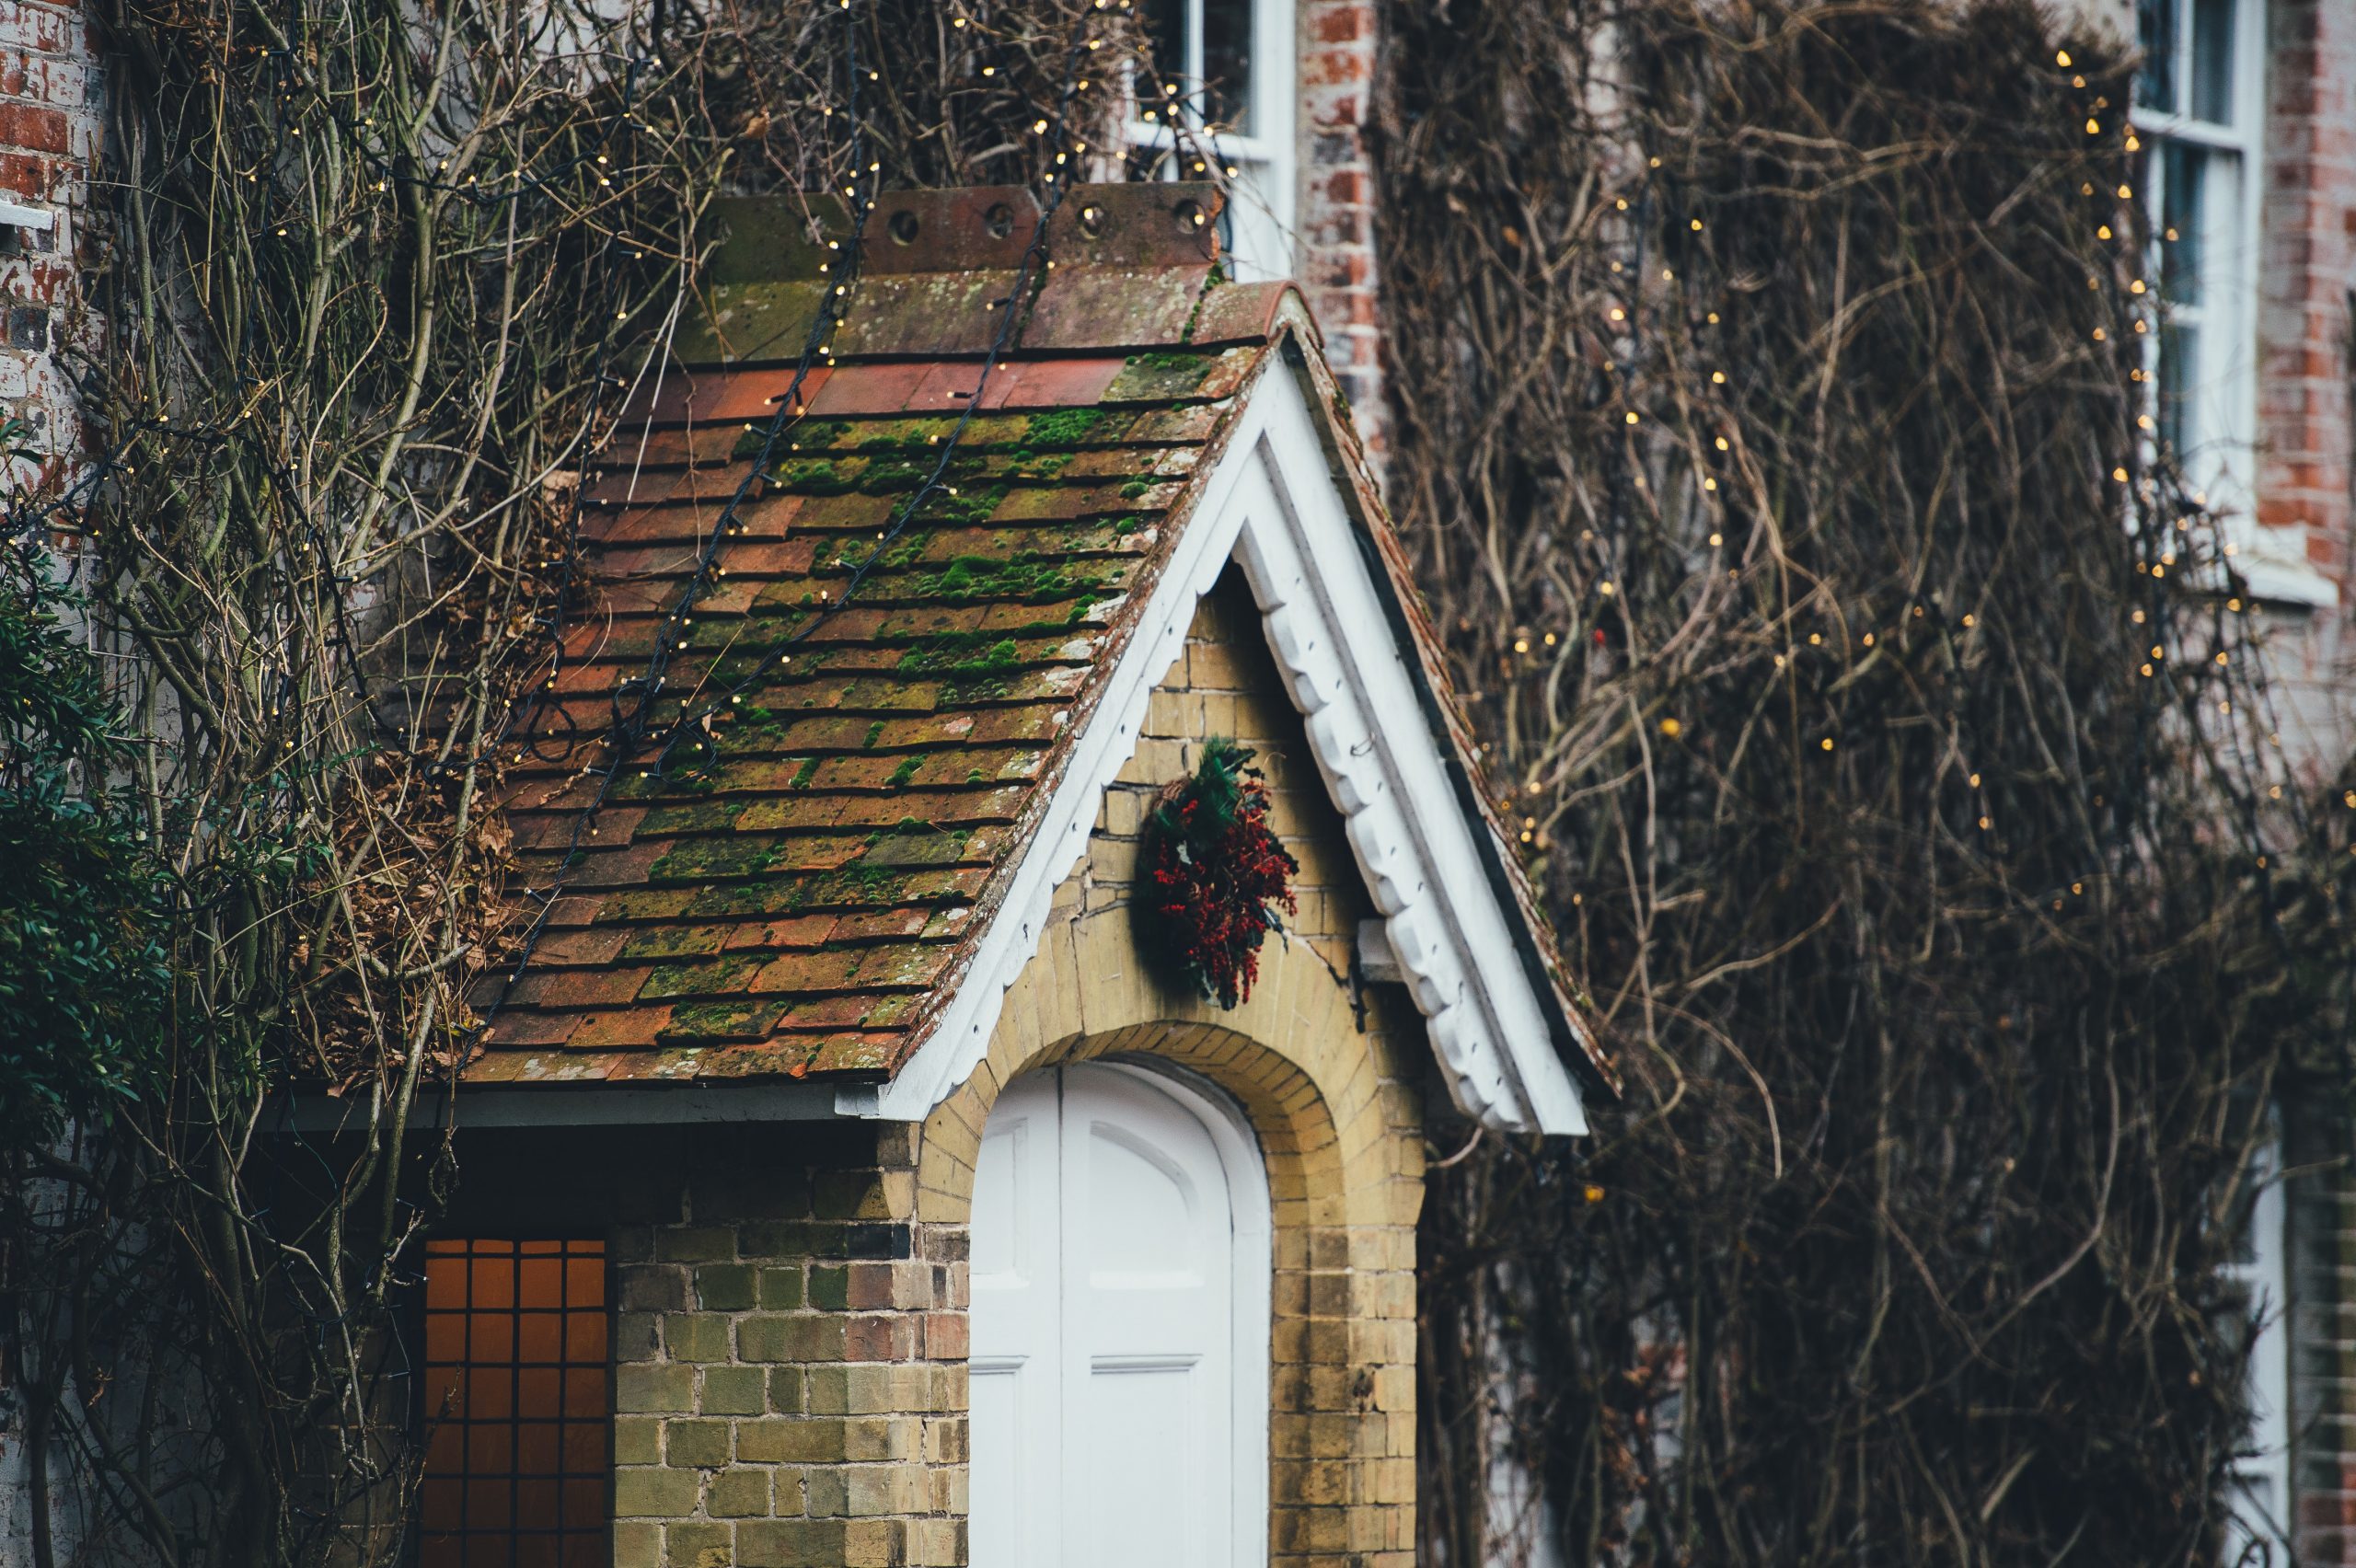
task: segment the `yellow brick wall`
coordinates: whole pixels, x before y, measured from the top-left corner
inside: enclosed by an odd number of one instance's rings
[[[1274,1199],[1270,1550],[1285,1568],[1408,1568],[1415,1537],[1415,1225],[1422,1190],[1423,1026],[1400,987],[1351,985],[1354,931],[1368,908],[1341,829],[1271,662],[1247,591],[1233,571],[1202,605],[1181,657],[1154,695],[1140,746],[1109,793],[1083,867],[1058,891],[1040,949],[1010,993],[985,1065],[919,1128],[850,1128],[771,1130],[781,1159],[800,1138],[813,1159],[806,1179],[763,1182],[772,1201],[741,1204],[722,1171],[693,1179],[676,1220],[619,1231],[616,1545],[618,1568],[872,1568],[964,1563],[967,1498],[967,1219],[979,1134],[1001,1085],[1023,1070],[1114,1052],[1149,1053],[1183,1064],[1224,1087],[1258,1131]],[[1289,941],[1268,941],[1253,997],[1231,1012],[1176,992],[1138,963],[1126,897],[1140,823],[1158,788],[1190,772],[1213,734],[1253,745],[1271,791],[1275,824],[1300,865]]]
[[[1058,892],[1040,951],[1010,994],[985,1065],[924,1126],[917,1209],[927,1228],[964,1229],[976,1150],[988,1108],[1007,1078],[1044,1065],[1118,1052],[1151,1054],[1185,1065],[1225,1088],[1258,1130],[1272,1187],[1275,1230],[1271,1448],[1272,1555],[1277,1564],[1404,1568],[1413,1561],[1415,1483],[1415,1225],[1422,1194],[1421,1084],[1424,1025],[1397,986],[1353,987],[1351,956],[1358,920],[1370,913],[1349,849],[1275,668],[1247,589],[1232,570],[1200,608],[1180,660],[1152,697],[1140,745],[1108,796],[1083,868]],[[1191,773],[1210,736],[1230,736],[1255,748],[1273,799],[1273,821],[1299,865],[1289,941],[1266,944],[1254,995],[1231,1012],[1177,992],[1138,959],[1127,900],[1139,825],[1162,784]]]

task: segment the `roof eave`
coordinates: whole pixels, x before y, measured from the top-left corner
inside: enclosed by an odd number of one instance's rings
[[[1412,587],[1401,579],[1399,561],[1381,548],[1387,539],[1396,550],[1398,540],[1345,397],[1327,365],[1305,305],[1296,290],[1272,315],[1269,329],[1292,373],[1299,378],[1377,591],[1401,645],[1417,651],[1409,665],[1426,721],[1435,734],[1450,738],[1444,757],[1461,808],[1482,830],[1474,835],[1493,893],[1517,917],[1512,922],[1519,959],[1552,1024],[1554,1048],[1591,1087],[1616,1100],[1624,1089],[1619,1070],[1582,1015],[1582,1001],[1552,949],[1532,890],[1511,855],[1470,752],[1470,726],[1446,686],[1445,669],[1438,667],[1437,633],[1418,603],[1410,608]]]

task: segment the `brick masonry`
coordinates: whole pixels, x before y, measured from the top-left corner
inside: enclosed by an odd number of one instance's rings
[[[93,237],[86,225],[91,169],[101,137],[99,84],[86,12],[79,4],[14,0],[0,9],[0,196],[54,213],[55,227],[48,232],[0,227],[0,412],[24,420],[52,477],[70,470],[83,435],[70,378],[60,350],[67,340],[86,340],[91,326],[82,316],[78,276]]]
[[[2298,744],[2319,771],[2337,768],[2356,734],[2349,695],[2356,686],[2348,635],[2356,455],[2356,10],[2340,0],[2269,0],[2269,70],[2259,314],[2258,514],[2262,526],[2300,532],[2306,560],[2339,586],[2339,604],[2315,608],[2302,625],[2282,625],[2276,655]],[[2284,1102],[2286,1166],[2300,1172],[2285,1192],[2293,1545],[2296,1562],[2314,1565],[2356,1562],[2356,1192],[2347,1164],[2356,1129],[2321,1106]]]
[[[1375,70],[1378,22],[1373,0],[1299,0],[1299,58],[1298,248],[1298,278],[1324,339],[1325,352],[1378,471],[1387,446],[1380,346],[1380,322],[1375,259],[1374,177],[1363,133]]]
[[[2285,546],[2271,552],[2312,565],[2339,601],[2278,614],[2270,658],[2287,745],[2315,772],[2334,771],[2356,745],[2356,645],[2350,639],[2351,545],[2356,543],[2356,13],[2339,0],[2269,0],[2266,161],[2259,259],[2258,522]]]
[[[923,1125],[834,1124],[686,1130],[646,1147],[484,1152],[537,1176],[553,1204],[616,1204],[615,1557],[618,1568],[866,1568],[964,1562],[967,1496],[968,1219],[979,1133],[1001,1083],[1031,1067],[1119,1051],[1158,1054],[1190,1066],[1232,1094],[1260,1135],[1272,1188],[1275,1247],[1270,1496],[1273,1562],[1409,1568],[1415,1536],[1415,1228],[1421,1199],[1423,1027],[1399,987],[1352,988],[1349,953],[1365,905],[1350,855],[1269,659],[1247,592],[1233,572],[1204,605],[1181,659],[1152,698],[1145,737],[1105,803],[1087,860],[1058,894],[1040,951],[1011,992],[984,1066]],[[1301,865],[1292,940],[1269,946],[1253,998],[1231,1013],[1172,992],[1140,968],[1125,899],[1139,824],[1158,787],[1191,767],[1212,733],[1254,744],[1273,791],[1276,826]],[[531,1194],[470,1162],[468,1185],[534,1213]]]
[[[2285,1168],[2295,1173],[2286,1182],[2286,1321],[2290,1336],[2292,1524],[2295,1562],[2312,1568],[2356,1562],[2356,1204],[2344,1164],[2355,1127],[2319,1093],[2306,1105],[2287,1105],[2284,1120]]]
[[[2339,0],[2272,0],[2268,8],[2270,62],[2265,144],[2269,151],[2262,213],[2259,385],[2258,521],[2266,526],[2304,529],[2307,560],[2338,581],[2348,569],[2351,501],[2350,290],[2356,288],[2356,12]]]

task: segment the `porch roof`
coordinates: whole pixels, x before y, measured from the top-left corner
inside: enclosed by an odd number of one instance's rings
[[[1291,286],[1225,282],[1215,261],[1216,193],[1195,186],[1131,185],[1075,190],[1052,220],[1044,280],[986,379],[981,375],[1038,212],[1020,190],[911,192],[882,199],[831,360],[802,379],[798,411],[758,474],[750,467],[794,373],[844,223],[838,203],[740,202],[723,212],[716,289],[589,489],[580,536],[595,582],[565,636],[553,693],[503,787],[523,897],[554,895],[545,931],[518,974],[486,981],[474,1001],[493,1018],[464,1077],[481,1084],[745,1079],[884,1081],[907,1061],[961,979],[1125,644],[1251,388],[1281,360],[1318,370],[1338,472],[1413,642],[1410,660],[1466,778],[1479,773],[1433,634]],[[1466,791],[1543,967],[1570,1054],[1609,1083],[1505,836],[1477,787]],[[650,734],[688,721],[659,766],[653,747],[626,763],[593,813],[615,714],[651,702]],[[750,481],[718,545],[715,585],[683,613],[684,592],[730,498]],[[953,449],[948,484],[893,532],[970,401],[976,410]]]

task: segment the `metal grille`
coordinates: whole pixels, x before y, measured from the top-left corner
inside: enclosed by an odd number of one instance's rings
[[[602,1240],[465,1239],[430,1240],[427,1247],[424,1410],[428,1444],[422,1483],[419,1568],[604,1568],[609,1562],[610,1392],[606,1253]]]

